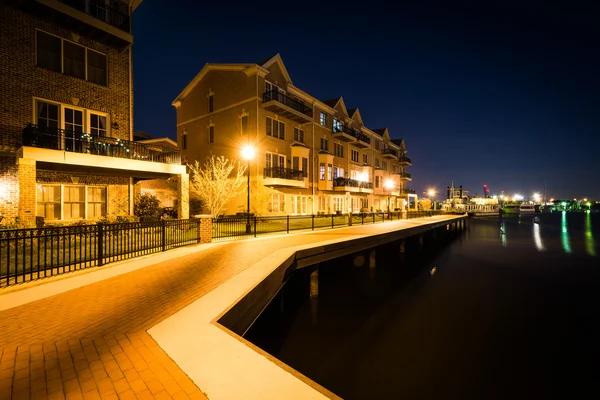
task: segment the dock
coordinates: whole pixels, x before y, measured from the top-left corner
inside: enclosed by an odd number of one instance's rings
[[[395,245],[399,253],[404,252],[408,243],[418,248],[426,240],[461,231],[466,225],[466,216],[447,215],[415,219],[225,242],[195,245],[87,270],[23,284],[0,291],[0,398],[102,398],[278,399],[337,398],[333,394],[244,340],[242,336],[288,277],[298,268],[313,268],[316,272],[319,264],[340,257],[359,253],[366,254],[370,268],[376,268],[378,247]]]

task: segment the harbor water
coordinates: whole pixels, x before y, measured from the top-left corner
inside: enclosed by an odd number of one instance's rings
[[[477,399],[600,398],[598,380],[600,353],[600,330],[597,320],[600,314],[600,214],[582,212],[541,214],[526,217],[471,219],[466,230],[452,241],[442,246],[429,245],[421,252],[409,248],[406,256],[378,256],[376,269],[358,265],[350,256],[319,267],[319,297],[309,298],[309,269],[300,272],[286,285],[245,336],[248,340],[334,393],[346,399],[445,398]]]

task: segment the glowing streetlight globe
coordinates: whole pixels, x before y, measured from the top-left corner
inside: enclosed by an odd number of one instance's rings
[[[387,190],[388,188],[388,190],[393,188],[394,186],[394,182],[390,179],[389,179],[384,182],[384,185]]]
[[[436,191],[432,189],[429,189],[428,192],[429,197],[434,197],[436,193]]]
[[[242,157],[246,160],[250,160],[254,158],[255,154],[255,150],[253,146],[249,145],[247,145],[243,147],[241,153]]]

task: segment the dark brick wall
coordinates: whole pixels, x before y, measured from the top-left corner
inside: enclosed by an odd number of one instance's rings
[[[111,136],[129,140],[130,105],[129,78],[129,49],[121,51],[83,37],[76,36],[66,29],[54,23],[47,21],[4,4],[0,4],[0,89],[0,150],[15,150],[19,141],[20,133],[27,122],[33,122],[33,96],[73,105],[73,98],[79,99],[77,106],[109,113],[111,123],[117,122],[120,129],[111,131]],[[108,59],[108,86],[104,86],[41,68],[36,66],[35,46],[36,28],[75,42],[106,54]]]

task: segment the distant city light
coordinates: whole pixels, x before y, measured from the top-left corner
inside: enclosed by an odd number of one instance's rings
[[[523,196],[519,194],[515,194],[513,197],[513,198],[514,201],[518,201],[523,200]]]
[[[436,193],[437,192],[433,189],[429,189],[427,193],[428,193],[429,197],[434,197]]]
[[[533,199],[535,202],[539,202],[541,198],[540,194],[538,193],[533,193]]]

